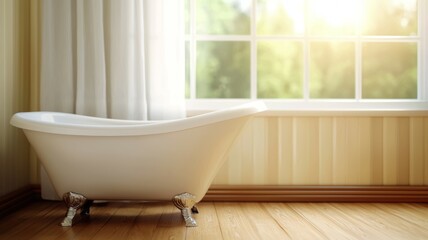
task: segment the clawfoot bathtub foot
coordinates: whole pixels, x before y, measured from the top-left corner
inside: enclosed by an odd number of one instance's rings
[[[172,200],[174,204],[177,208],[181,210],[181,212],[186,224],[186,227],[196,227],[197,225],[196,221],[192,216],[192,212],[197,211],[197,207],[194,207],[195,203],[195,196],[189,193],[184,193],[174,196]]]
[[[68,208],[66,215],[66,216],[61,223],[61,226],[66,227],[71,227],[72,225],[74,216],[75,216],[78,209],[82,208],[87,200],[84,196],[76,193],[70,192],[63,194],[63,199]],[[85,212],[89,213],[90,202],[89,205],[84,207]]]

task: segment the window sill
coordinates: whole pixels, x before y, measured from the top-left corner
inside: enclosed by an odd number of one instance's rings
[[[428,116],[428,102],[424,101],[408,100],[404,101],[392,100],[373,100],[367,101],[343,100],[339,101],[335,100],[313,100],[309,101],[299,100],[263,100],[267,106],[268,110],[256,116]],[[231,99],[226,100],[220,99],[200,99],[196,100],[186,100],[187,116],[193,116],[241,104],[252,101],[251,100]]]

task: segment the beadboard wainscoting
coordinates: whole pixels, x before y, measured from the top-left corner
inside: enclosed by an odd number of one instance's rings
[[[361,186],[409,185],[414,186],[428,185],[428,114],[424,112],[408,116],[389,114],[380,117],[378,112],[373,116],[361,114],[340,116],[331,115],[313,116],[262,116],[254,118],[250,123],[245,126],[243,133],[236,141],[226,158],[226,162],[215,179],[213,185],[288,185]]]

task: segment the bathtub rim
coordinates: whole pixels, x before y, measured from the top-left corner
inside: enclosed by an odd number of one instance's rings
[[[68,135],[89,136],[135,136],[159,134],[184,130],[242,117],[244,117],[268,110],[262,100],[252,102],[199,115],[181,119],[157,121],[146,121],[124,120],[101,118],[68,113],[40,111],[36,112],[23,112],[15,113],[11,119],[10,124],[21,129],[48,133]],[[78,124],[73,124],[53,120],[55,116],[82,121]]]

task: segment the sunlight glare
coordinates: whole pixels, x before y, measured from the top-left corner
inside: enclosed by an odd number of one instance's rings
[[[360,4],[358,4],[358,1],[352,0],[312,0],[310,3],[310,11],[311,15],[320,20],[325,22],[328,25],[333,28],[335,28],[347,26],[352,27],[357,23]]]

